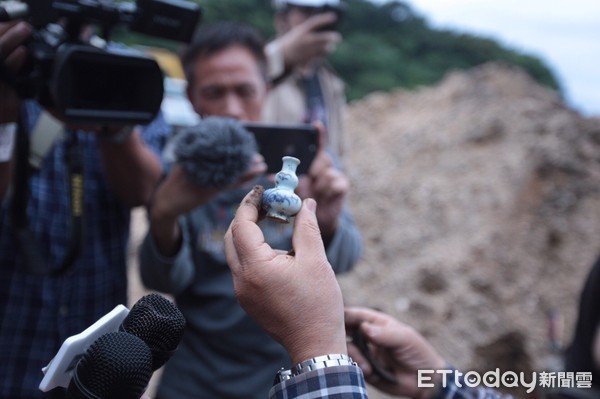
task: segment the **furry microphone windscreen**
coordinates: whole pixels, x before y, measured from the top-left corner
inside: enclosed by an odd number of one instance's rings
[[[240,122],[234,119],[218,117],[209,117],[202,120],[196,125],[180,131],[174,138],[174,153],[176,162],[181,165],[190,181],[198,186],[222,189],[232,184],[240,178],[248,168],[257,149],[256,141],[253,134],[244,128]]]

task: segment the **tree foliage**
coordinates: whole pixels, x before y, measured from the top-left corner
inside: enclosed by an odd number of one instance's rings
[[[470,68],[489,61],[498,61],[519,66],[525,70],[540,83],[560,91],[559,82],[551,70],[538,58],[504,46],[492,39],[448,30],[432,29],[424,17],[417,14],[406,2],[397,0],[378,5],[367,0],[345,0],[347,7],[340,29],[344,39],[330,58],[331,63],[348,85],[348,99],[357,99],[374,90],[390,90],[398,87],[411,88],[435,83],[451,70]],[[195,0],[203,9],[202,24],[226,20],[240,21],[256,27],[266,39],[274,38],[273,15],[269,0]],[[136,42],[152,40],[136,37]]]

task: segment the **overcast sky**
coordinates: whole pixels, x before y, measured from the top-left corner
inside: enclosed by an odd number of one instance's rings
[[[450,28],[495,39],[510,48],[523,51],[541,58],[552,70],[561,82],[569,105],[586,115],[600,116],[600,0],[422,0],[406,0],[416,12],[424,16],[434,28]],[[382,0],[372,0],[379,3],[386,2]]]

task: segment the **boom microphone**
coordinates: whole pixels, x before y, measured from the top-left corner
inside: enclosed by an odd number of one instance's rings
[[[161,295],[152,293],[145,296],[140,299],[134,304],[129,313],[125,318],[119,328],[119,330],[133,335],[144,341],[151,351],[153,360],[152,365],[153,371],[159,368],[166,363],[176,350],[182,338],[186,322],[184,316],[174,303],[170,301]]]
[[[146,389],[152,374],[152,354],[147,345],[139,338],[133,335],[122,332],[111,332],[103,335],[93,342],[78,362],[68,387],[66,398],[71,399],[139,399]]]
[[[254,155],[257,151],[257,144],[253,134],[246,130],[240,122],[232,118],[211,116],[203,119],[198,124],[183,129],[177,134],[169,145],[173,147],[174,160],[182,166],[188,180],[197,186],[221,189],[234,183],[243,175],[251,164]]]

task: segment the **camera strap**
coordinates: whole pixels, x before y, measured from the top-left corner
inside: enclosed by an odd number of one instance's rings
[[[12,227],[25,259],[25,266],[29,272],[39,275],[48,276],[58,276],[70,269],[81,251],[83,231],[83,162],[81,149],[77,139],[77,135],[73,134],[66,151],[66,161],[68,168],[68,176],[70,191],[71,213],[70,234],[69,245],[64,259],[57,268],[50,268],[42,255],[35,236],[30,230],[27,214],[27,208],[29,197],[29,178],[33,168],[30,162],[30,136],[25,130],[22,119],[18,125],[16,144],[16,152],[12,191],[11,212]],[[39,129],[37,123],[35,130]]]

